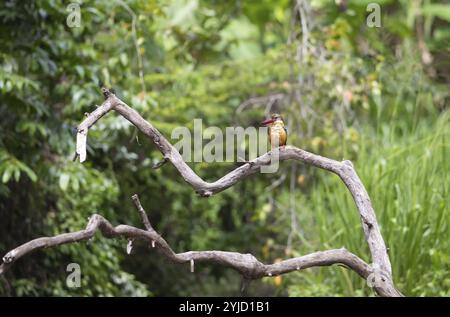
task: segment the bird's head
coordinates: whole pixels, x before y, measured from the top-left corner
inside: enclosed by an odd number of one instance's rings
[[[263,125],[268,126],[266,125],[271,125],[278,121],[279,122],[283,122],[283,120],[280,114],[276,113],[273,113],[270,118],[267,119],[260,123]]]

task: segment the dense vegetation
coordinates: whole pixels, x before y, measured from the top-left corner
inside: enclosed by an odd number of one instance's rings
[[[396,286],[407,295],[424,296],[450,295],[449,133],[450,67],[450,6],[432,0],[334,1],[244,0],[222,1],[190,0],[82,1],[80,27],[70,28],[66,22],[68,1],[48,0],[25,1],[4,0],[0,6],[0,253],[36,237],[81,230],[92,213],[100,213],[112,222],[142,226],[129,196],[138,192],[154,226],[177,251],[211,249],[249,252],[267,262],[343,245],[367,261],[371,261],[356,209],[346,188],[335,175],[293,162],[284,162],[278,174],[254,176],[209,199],[199,197],[169,164],[155,171],[150,167],[162,157],[155,147],[122,118],[110,113],[89,134],[88,160],[83,164],[72,161],[75,145],[74,127],[103,100],[97,85],[100,80],[115,88],[118,94],[168,137],[175,126],[192,127],[193,119],[202,118],[205,126],[258,126],[269,103],[285,116],[289,130],[288,143],[334,159],[351,158],[371,197],[390,253]],[[99,235],[92,241],[41,251],[19,261],[0,281],[0,295],[150,295],[240,295],[240,276],[232,270],[210,265],[197,265],[196,274],[189,273],[189,267],[172,264],[146,246],[140,244],[129,257],[125,251],[126,241],[104,239]],[[351,296],[374,295],[364,280],[343,268],[335,265],[253,282],[246,291],[249,295],[329,296]],[[206,180],[216,180],[234,167],[236,163],[194,163],[193,169]],[[73,289],[66,287],[66,265],[74,261],[82,265],[82,288]],[[366,26],[367,3],[380,3],[382,28]]]

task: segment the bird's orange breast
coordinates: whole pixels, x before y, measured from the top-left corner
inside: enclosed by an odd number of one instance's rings
[[[275,124],[269,128],[269,141],[272,147],[272,148],[276,146],[282,146],[286,145],[287,138],[287,134],[283,124]]]

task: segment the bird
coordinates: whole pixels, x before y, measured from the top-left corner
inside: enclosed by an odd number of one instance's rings
[[[268,138],[271,145],[272,151],[276,146],[284,148],[286,144],[287,140],[287,130],[285,126],[284,122],[280,114],[274,112],[269,119],[264,120],[261,124],[269,127],[268,132]]]

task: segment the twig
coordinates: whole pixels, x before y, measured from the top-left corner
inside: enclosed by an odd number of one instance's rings
[[[140,114],[114,95],[111,91],[104,91],[107,100],[80,124],[78,130],[89,127],[101,117],[113,109],[129,121],[151,140],[167,160],[171,162],[186,182],[192,186],[197,193],[204,197],[208,197],[224,190],[258,171],[270,161],[271,151],[253,160],[251,164],[247,163],[238,167],[214,182],[206,182],[194,172],[184,160],[176,148],[149,122],[144,119]],[[363,231],[370,250],[373,261],[388,278],[391,294],[400,294],[395,289],[393,282],[391,265],[384,241],[381,234],[369,196],[364,186],[350,161],[338,161],[323,157],[292,146],[286,146],[283,151],[278,151],[278,157],[280,161],[293,159],[331,172],[339,176],[351,193],[361,218]]]
[[[274,276],[318,266],[329,266],[335,264],[343,264],[366,280],[373,272],[372,267],[344,248],[321,251],[271,264],[263,264],[252,255],[235,252],[219,251],[191,251],[179,253],[175,253],[166,241],[154,230],[144,230],[126,225],[112,226],[110,222],[100,215],[94,213],[90,219],[85,229],[78,232],[66,233],[51,237],[38,238],[28,242],[8,252],[3,258],[4,263],[0,267],[0,275],[12,266],[17,260],[30,253],[38,250],[92,239],[98,229],[106,238],[124,237],[131,241],[139,239],[149,242],[157,241],[156,248],[171,261],[175,263],[190,263],[192,273],[194,261],[213,263],[229,267],[237,271],[247,280],[258,279],[265,276]],[[380,296],[392,296],[390,289],[382,285],[373,288]],[[142,211],[139,207],[139,211],[142,217]]]
[[[164,239],[153,230],[146,214],[136,194],[132,198],[147,230],[143,230],[126,225],[112,226],[106,219],[99,215],[92,215],[85,230],[32,240],[8,252],[3,258],[3,262],[0,266],[0,275],[4,273],[16,260],[35,250],[91,239],[96,230],[100,230],[105,237],[110,238],[122,236],[130,240],[141,239],[151,242],[154,247],[159,249],[167,257],[175,262],[180,263],[190,262],[193,270],[193,261],[213,262],[233,268],[242,274],[245,278],[254,279],[266,276],[274,276],[315,266],[326,266],[339,263],[347,266],[366,279],[374,273],[374,269],[355,255],[344,249],[322,251],[272,264],[266,265],[257,260],[253,255],[222,251],[192,251],[176,254]],[[382,278],[381,282],[374,286],[375,291],[382,296],[403,296],[395,287],[392,278],[391,266],[386,247],[379,228],[369,196],[350,161],[340,162],[317,155],[292,146],[287,146],[283,151],[279,151],[279,161],[293,159],[334,173],[339,176],[351,193],[360,214],[363,229],[372,257],[373,262]],[[86,118],[82,122],[78,128],[78,132],[87,130],[100,118],[113,109],[127,119],[146,135],[157,147],[168,161],[172,163],[182,176],[184,180],[203,196],[210,196],[226,189],[259,170],[259,168],[268,162],[272,152],[268,152],[252,161],[233,170],[215,182],[209,183],[200,178],[183,160],[181,155],[167,140],[164,136],[138,113],[119,99],[109,90],[102,88],[106,101]]]
[[[141,217],[141,219],[145,227],[148,231],[154,231],[154,230],[151,225],[147,215],[144,209],[143,208],[141,203],[137,194],[135,194],[131,197]]]
[[[157,169],[161,167],[166,164],[169,160],[167,158],[163,158],[162,160],[156,163],[152,166],[152,169]]]
[[[142,91],[145,95],[146,91],[144,76],[144,71],[143,60],[142,55],[140,51],[139,46],[137,35],[137,17],[135,13],[124,1],[120,0],[116,0],[130,15],[132,19],[132,32],[133,40],[137,56],[139,72],[139,77]]]

